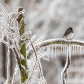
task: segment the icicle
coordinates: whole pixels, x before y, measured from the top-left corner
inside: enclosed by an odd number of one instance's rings
[[[73,54],[74,56],[74,45],[72,45]]]
[[[76,45],[74,45],[74,55],[76,52]]]
[[[53,59],[53,54],[54,50],[53,49],[53,44],[52,47],[52,57]]]
[[[66,54],[66,43],[65,45],[65,56]]]
[[[83,46],[83,52],[84,52],[84,46]],[[83,53],[84,54],[84,53]]]
[[[2,32],[2,38],[4,41],[5,34],[4,36],[4,32]]]
[[[75,44],[75,54],[77,51],[77,46]]]
[[[47,46],[47,52],[48,62],[49,60],[49,46]]]
[[[45,47],[43,47],[43,54],[45,51]]]
[[[61,51],[62,53],[62,48],[63,46],[61,42],[61,44]]]
[[[80,46],[80,55],[82,52],[82,46]]]
[[[64,44],[63,46],[63,55],[64,53]]]
[[[56,47],[57,45],[55,43],[55,58],[56,56]]]
[[[71,44],[69,44],[69,55],[71,61]]]
[[[82,55],[83,53],[83,45],[82,47]]]
[[[50,58],[50,56],[51,46],[49,44],[49,52],[48,53]]]
[[[77,53],[79,53],[79,46],[77,46]]]

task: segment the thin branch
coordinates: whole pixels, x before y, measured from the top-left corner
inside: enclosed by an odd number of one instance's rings
[[[17,63],[16,65],[13,76],[12,83],[13,84],[15,84],[15,80],[18,72],[19,70]]]
[[[14,40],[12,39],[10,33],[7,31],[1,28],[0,29],[1,30],[2,30],[6,36],[7,37],[8,35],[8,38],[12,41]]]
[[[30,31],[25,32],[23,35],[22,35],[18,38],[21,39],[28,34],[32,34],[32,32]]]
[[[13,49],[14,47],[9,44],[9,43],[4,40],[0,39],[0,42],[2,42],[8,46],[9,48]]]
[[[0,5],[0,7],[4,13],[8,16],[8,14],[4,8]]]
[[[38,58],[40,58],[46,55],[47,53],[48,52],[43,52],[45,53],[39,54]],[[37,57],[35,57],[31,59],[31,62],[37,59],[35,58]]]
[[[34,45],[35,45],[40,42],[45,38],[43,36],[42,38],[35,42]]]
[[[14,53],[16,57],[17,62],[20,70],[21,70],[21,66],[20,59],[17,52],[15,48],[13,48]]]
[[[8,19],[8,17],[6,16],[4,16],[6,15],[0,12],[0,16],[1,15],[4,17]]]
[[[8,84],[9,84],[10,72],[10,51],[8,47],[7,58],[8,59],[7,66],[7,80]]]
[[[70,66],[71,62],[71,48],[70,43],[68,47],[67,45],[67,52],[66,63],[64,68],[61,73],[62,84],[66,84],[65,79],[65,75],[67,72]]]
[[[18,16],[23,13],[21,11],[17,13],[12,21],[12,23],[16,22],[14,21],[17,20]]]
[[[36,53],[36,51],[31,41],[31,45],[34,51],[36,57],[36,61],[38,61],[39,68],[42,80],[44,80],[44,78],[42,70],[41,64]],[[46,81],[45,80],[45,82],[46,82]]]

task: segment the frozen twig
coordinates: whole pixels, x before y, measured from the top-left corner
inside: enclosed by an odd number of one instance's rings
[[[0,42],[2,42],[10,48],[13,49],[14,47],[4,40],[0,39]]]
[[[35,45],[40,42],[45,38],[43,36],[42,38],[35,42],[34,45]]]
[[[8,14],[4,8],[5,7],[3,7],[0,5],[1,10],[8,16]]]
[[[45,80],[43,74],[41,64],[38,57],[35,49],[32,42],[30,41],[32,47],[35,54],[36,61],[35,62],[32,72],[30,76],[24,83],[25,84],[28,82],[30,82],[31,77],[33,76],[39,81],[43,82],[44,79]],[[40,74],[41,78],[40,81],[35,75],[38,70],[40,70]],[[34,72],[36,65],[36,63],[38,63],[38,67],[39,67],[35,73]],[[44,83],[45,82],[47,81],[44,81]]]
[[[19,70],[19,68],[17,64],[16,65],[15,70],[13,75],[12,84],[15,84],[15,80],[18,72]]]
[[[8,61],[7,66],[7,80],[8,84],[9,84],[10,72],[10,51],[8,47],[7,57]]]
[[[18,38],[21,39],[27,35],[27,34],[31,34],[33,32],[30,31],[28,31],[26,32]]]
[[[0,11],[0,15],[1,15],[6,18],[8,19],[8,17],[4,14],[1,12]]]
[[[70,44],[77,45],[84,46],[84,41],[74,40],[70,40],[59,38],[55,38],[57,39],[51,39],[43,41],[38,44],[40,46],[38,47],[43,47],[54,44],[64,44],[69,45]]]
[[[38,58],[44,57],[47,53],[48,52],[43,52],[45,53],[39,54]],[[31,62],[36,60],[36,57],[35,57],[31,59]]]
[[[61,74],[62,84],[66,84],[65,79],[65,74],[67,74],[67,72],[70,66],[71,60],[71,46],[70,43],[68,47],[67,45],[67,52],[66,63],[63,70],[62,70]]]
[[[13,75],[12,84],[15,84],[15,80],[18,72],[19,70],[19,68],[17,64],[16,65],[15,70]]]

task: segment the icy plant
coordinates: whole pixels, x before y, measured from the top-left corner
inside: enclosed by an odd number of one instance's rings
[[[49,61],[49,56],[48,57],[48,58],[45,58],[46,53],[47,55],[49,55],[49,54],[50,48],[52,47],[51,53],[52,51],[52,57],[56,56],[56,48],[58,44],[61,45],[61,48],[63,47],[62,45],[64,45],[65,49],[66,52],[64,53],[68,52],[67,53],[66,63],[64,68],[61,74],[62,79],[62,83],[65,84],[65,75],[67,72],[69,68],[71,60],[71,46],[75,45],[76,46],[80,46],[80,53],[82,49],[81,46],[84,46],[84,42],[74,40],[70,41],[72,40],[60,39],[61,38],[57,39],[53,39],[44,41],[42,41],[44,37],[40,39],[34,43],[33,42],[34,38],[35,40],[36,35],[35,35],[30,38],[29,39],[28,34],[32,34],[32,32],[31,31],[27,31],[25,32],[24,14],[25,10],[21,7],[20,7],[16,10],[10,13],[7,13],[5,9],[1,6],[0,5],[0,10],[1,8],[2,12],[0,12],[1,17],[0,18],[1,25],[0,29],[2,32],[2,38],[0,38],[0,42],[3,42],[6,46],[7,44],[8,50],[7,57],[8,61],[7,66],[7,79],[4,84],[9,84],[10,74],[10,52],[9,48],[11,48],[13,51],[15,55],[16,63],[16,65],[12,80],[12,84],[15,84],[15,81],[18,71],[20,71],[21,81],[22,84],[29,84],[32,80],[32,78],[35,78],[38,82],[38,84],[47,84],[47,83],[43,75],[42,67],[41,65],[40,58],[46,59],[47,60]],[[43,49],[43,53],[41,53],[37,52],[41,49]],[[53,52],[53,51],[53,47],[55,47],[55,56]],[[36,75],[39,71],[40,77],[36,77],[38,76]],[[7,39],[6,41],[4,38],[5,36]],[[47,48],[46,52],[45,51],[44,52],[45,48]],[[11,42],[13,44],[10,44],[10,40]],[[27,44],[24,42],[28,42]],[[25,37],[26,36],[28,37]],[[43,42],[40,42],[41,41]]]
[[[15,84],[15,79],[19,68],[21,77],[21,82],[25,84],[26,83],[30,81],[33,75],[34,77],[36,72],[34,72],[35,69],[37,65],[37,63],[39,67],[37,71],[40,71],[41,75],[41,78],[37,80],[39,80],[39,82],[43,82],[45,83],[47,82],[43,80],[45,80],[43,74],[40,61],[37,56],[36,49],[35,51],[34,45],[36,44],[40,41],[43,39],[41,39],[37,42],[34,44],[32,42],[34,38],[34,36],[31,38],[27,37],[26,39],[25,36],[32,33],[30,32],[32,31],[29,31],[25,32],[24,16],[24,12],[25,12],[23,8],[20,7],[16,10],[10,13],[7,13],[5,9],[4,8],[0,6],[0,7],[2,10],[2,12],[0,12],[1,18],[0,16],[1,25],[2,23],[0,30],[2,30],[2,39],[1,37],[0,42],[2,42],[8,46],[8,51],[7,56],[8,60],[7,69],[7,79],[5,83],[3,84],[9,84],[10,72],[10,52],[9,48],[11,48],[13,51],[14,52],[17,64],[15,70],[14,74],[13,75],[12,84]],[[27,50],[29,49],[27,48],[31,48],[31,46],[34,51],[36,59],[35,64],[32,70],[30,70],[31,72],[31,76],[30,74],[29,76],[27,71],[29,70],[27,66],[26,51]],[[26,41],[29,40],[28,44],[26,46],[25,41]],[[4,39],[5,36],[7,39],[7,41],[5,40]],[[10,45],[10,40],[13,43],[11,44]]]

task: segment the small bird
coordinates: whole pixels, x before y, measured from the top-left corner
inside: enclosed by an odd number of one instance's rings
[[[73,28],[71,27],[69,27],[65,32],[62,38],[64,38],[68,40],[71,40],[72,39],[74,35]]]

